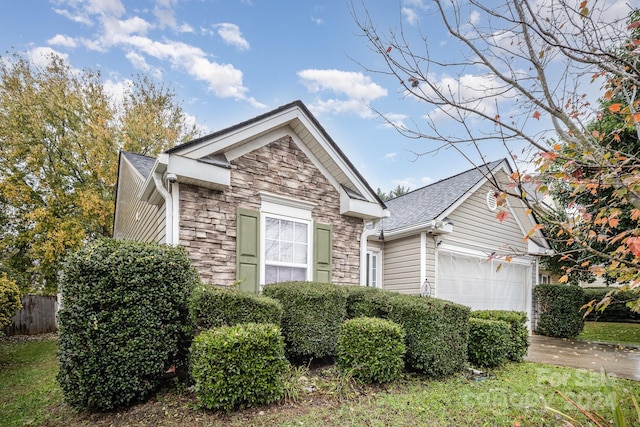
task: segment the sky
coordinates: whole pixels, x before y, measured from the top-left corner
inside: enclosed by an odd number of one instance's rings
[[[23,53],[36,63],[42,63],[44,55],[52,52],[64,57],[73,68],[100,69],[107,88],[115,93],[139,72],[173,87],[184,111],[208,134],[254,117],[295,100],[303,101],[372,187],[388,191],[400,185],[414,189],[468,169],[473,165],[451,149],[418,156],[436,147],[430,141],[407,139],[381,119],[377,111],[397,122],[417,120],[431,108],[404,97],[396,80],[386,75],[369,71],[382,69],[382,59],[372,51],[355,21],[368,13],[381,31],[405,29],[415,35],[427,35],[429,50],[453,61],[459,53],[434,15],[431,0],[184,0],[26,0],[3,2],[3,11],[0,15],[0,55],[15,52]],[[506,156],[497,143],[486,148],[487,162]],[[463,20],[478,19],[477,11],[469,10]],[[619,6],[627,1],[605,0]]]

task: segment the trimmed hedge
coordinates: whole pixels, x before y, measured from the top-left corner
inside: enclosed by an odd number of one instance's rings
[[[288,355],[295,358],[319,358],[336,356],[336,346],[341,324],[346,318],[346,310],[347,292],[345,287],[325,283],[309,282],[284,282],[265,286],[264,295],[277,299],[283,305],[283,315],[281,325]]]
[[[370,383],[374,382],[381,383],[392,381],[397,378],[404,368],[403,358],[405,351],[404,332],[401,326],[391,321],[377,318],[362,317],[348,320],[341,325],[337,348],[338,357],[337,362],[338,369],[343,373],[352,372],[354,377],[365,383]]]
[[[199,282],[198,274],[192,266],[186,252],[181,248],[119,240],[107,239],[91,243],[69,256],[65,262],[62,281],[63,307],[59,313],[59,372],[57,378],[66,400],[73,407],[92,410],[104,411],[145,399],[157,388],[167,370],[172,367],[179,369],[186,368],[193,330],[188,311],[188,299],[194,286]]]
[[[189,303],[191,318],[199,330],[203,330],[223,326],[231,326],[242,323],[268,323],[280,325],[283,311],[282,305],[275,299],[234,289],[202,284],[196,287],[191,296]]]
[[[350,319],[360,317],[374,317],[383,318],[387,317],[391,309],[390,296],[393,295],[391,292],[382,290],[377,288],[360,286],[345,286],[347,293],[347,318]]]
[[[434,298],[395,294],[390,299],[391,308],[387,318],[401,325],[405,332],[405,342],[407,350],[405,361],[408,366],[413,369],[435,377],[450,375],[463,369],[467,361],[470,307],[465,306],[448,301]]]
[[[200,406],[209,409],[219,409],[230,411],[242,405],[246,407],[274,402],[284,398],[284,387],[283,376],[289,366],[285,356],[284,340],[277,325],[248,323],[231,326],[225,326],[204,331],[194,339],[191,352],[191,375],[195,382],[195,390]]]
[[[579,335],[582,331],[584,327],[584,322],[581,309],[584,299],[584,292],[582,288],[574,285],[542,284],[534,287],[534,293],[537,303],[539,317],[537,327],[537,332],[542,335],[554,337],[573,338]]]
[[[612,296],[612,301],[604,311],[593,310],[584,320],[612,322],[623,322],[636,321],[640,320],[640,313],[636,313],[626,306],[626,302],[638,299],[638,293],[628,290],[615,292]],[[584,297],[583,304],[586,304],[593,300],[597,303],[601,300],[611,291],[617,289],[613,287],[595,287],[593,288],[584,288]]]
[[[473,365],[483,367],[496,367],[501,365],[508,361],[508,355],[511,344],[511,335],[510,326],[507,322],[500,320],[493,320],[471,317],[469,320],[470,327],[468,352],[469,360]]]
[[[20,291],[15,281],[8,278],[5,272],[0,275],[0,336],[4,335],[2,329],[12,324],[13,318],[17,310],[18,310],[22,307],[20,295]]]
[[[521,361],[527,355],[530,342],[529,339],[529,332],[526,326],[527,316],[525,312],[502,310],[479,310],[471,312],[471,317],[474,318],[492,320],[499,320],[507,322],[510,326],[510,337],[509,350],[507,354],[508,359],[512,361]]]

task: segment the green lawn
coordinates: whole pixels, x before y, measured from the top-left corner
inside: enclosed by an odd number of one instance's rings
[[[184,386],[161,391],[147,403],[114,413],[100,414],[78,413],[63,404],[61,392],[55,382],[56,367],[55,356],[57,341],[0,342],[0,426],[42,425],[47,426],[99,426],[122,425],[205,426],[209,425],[234,426],[259,425],[294,426],[389,426],[487,425],[492,426],[552,426],[563,425],[562,419],[548,408],[557,409],[573,416],[587,426],[586,419],[555,391],[560,391],[584,406],[598,411],[610,418],[605,408],[609,390],[598,373],[531,363],[512,363],[481,378],[474,378],[466,373],[440,380],[431,380],[415,375],[406,375],[400,380],[386,386],[345,387],[345,382],[339,380],[333,369],[316,369],[306,374],[306,380],[301,383],[297,401],[239,411],[229,415],[195,410],[195,397]],[[631,394],[640,395],[640,382],[611,379],[628,417],[632,412]],[[304,391],[301,386],[312,387]]]
[[[47,407],[57,404],[62,400],[62,394],[55,380],[57,369],[56,355],[57,347],[57,340],[44,340],[40,341],[24,341],[18,342],[0,341],[0,425],[7,426],[40,425],[43,419],[48,416]]]
[[[621,344],[627,344],[640,346],[640,323],[596,322],[590,321],[585,323],[584,331],[577,338],[581,340],[600,342],[609,342]]]

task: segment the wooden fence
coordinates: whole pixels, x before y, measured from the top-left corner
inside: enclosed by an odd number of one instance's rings
[[[59,305],[57,296],[27,295],[22,297],[22,304],[23,308],[17,312],[13,319],[13,324],[4,329],[5,335],[32,335],[44,333],[57,332],[57,326],[56,317]]]

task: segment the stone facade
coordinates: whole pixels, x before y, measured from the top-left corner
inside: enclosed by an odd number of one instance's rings
[[[315,203],[312,215],[314,222],[333,225],[332,249],[333,253],[332,282],[339,284],[359,284],[360,239],[364,224],[361,219],[340,215],[339,192],[325,177],[289,137],[284,137],[249,153],[231,162],[231,187],[223,191],[217,191],[186,185],[180,185],[180,220],[179,243],[186,248],[203,281],[207,283],[229,286],[234,282],[236,267],[236,211],[238,207],[259,211],[261,203],[259,192],[263,191]]]

